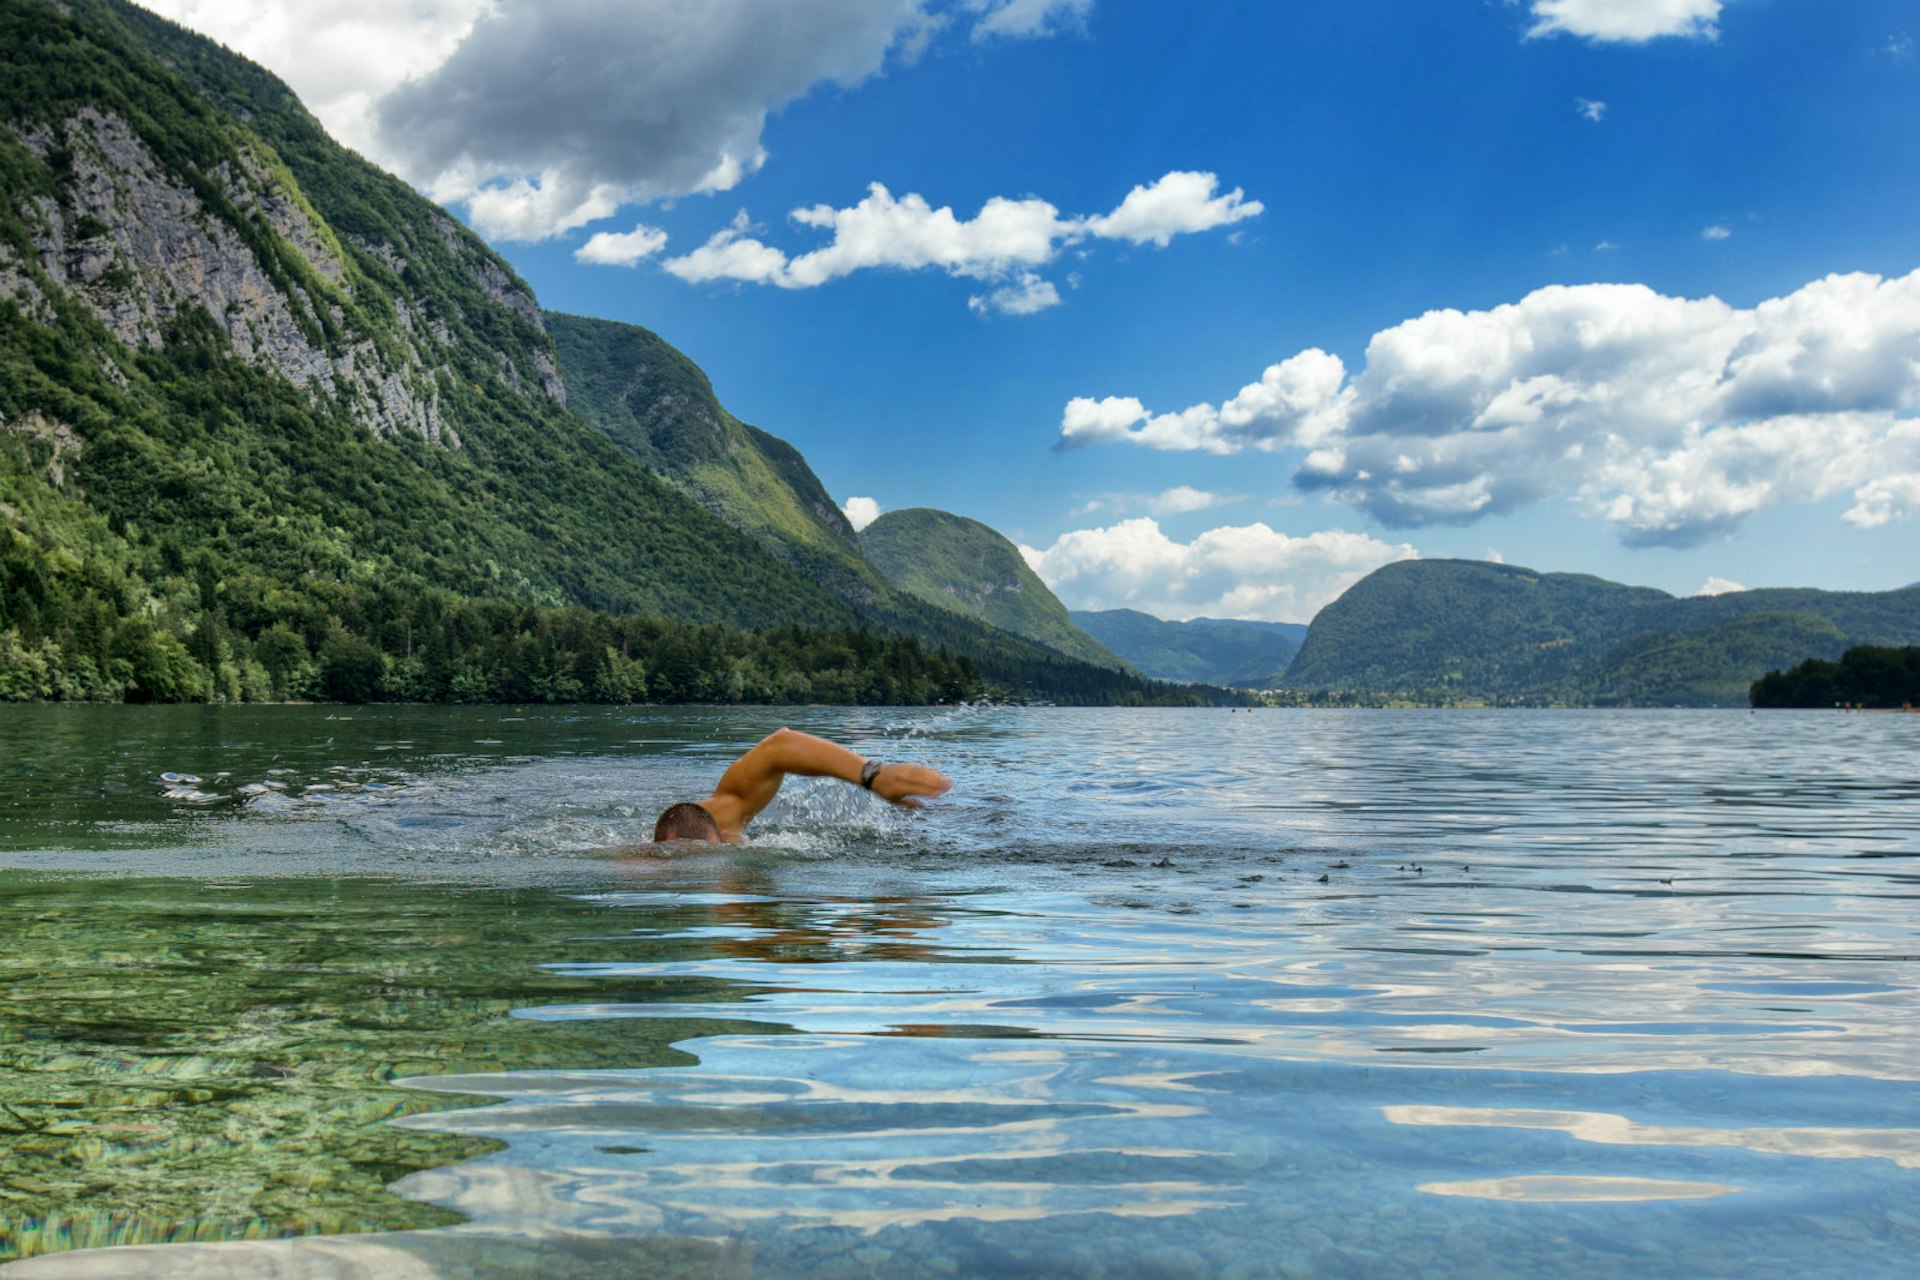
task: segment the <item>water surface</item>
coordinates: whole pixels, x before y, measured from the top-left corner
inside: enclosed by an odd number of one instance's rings
[[[787,710],[788,723],[953,773],[954,795],[916,816],[834,783],[792,783],[744,849],[668,859],[626,850],[666,802],[702,795],[726,762],[774,723],[749,711],[235,708],[7,708],[0,712],[0,971],[0,1257],[34,1255],[7,1275],[335,1275],[1897,1276],[1920,1250],[1920,916],[1920,731],[1911,717],[1781,713]]]

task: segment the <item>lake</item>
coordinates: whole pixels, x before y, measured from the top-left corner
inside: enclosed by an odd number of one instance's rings
[[[94,708],[0,707],[0,1260],[0,1277],[548,1277],[1906,1277],[1920,1235],[1920,717],[1826,713],[941,709]],[[779,722],[950,772],[952,795],[913,815],[838,783],[792,781],[743,848],[663,858],[630,848],[668,801],[702,797],[730,758]]]

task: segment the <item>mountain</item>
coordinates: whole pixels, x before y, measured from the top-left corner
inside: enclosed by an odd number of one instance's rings
[[[704,371],[658,335],[638,325],[545,312],[567,390],[569,407],[599,428],[624,452],[660,473],[709,512],[750,536],[781,560],[855,605],[872,605],[885,594],[885,579],[864,559],[859,539],[800,453],[781,439],[741,422],[721,406]]]
[[[332,142],[283,83],[248,61],[121,0],[7,0],[0,16],[0,696],[169,700],[261,698],[870,700],[975,696],[989,689],[1071,703],[1205,698],[1083,663],[896,591],[875,571],[806,463],[789,445],[725,414],[699,370],[646,330],[542,313],[529,288],[476,236],[406,185]]]
[[[1122,661],[1075,625],[1065,607],[1033,572],[1015,546],[1002,535],[978,521],[932,509],[913,508],[885,513],[860,532],[860,544],[870,562],[896,587],[925,602],[1025,638],[1061,654],[1107,667],[1124,667]]]
[[[830,592],[772,562],[748,539],[667,484],[568,411],[552,343],[530,290],[484,243],[431,203],[331,141],[285,86],[258,67],[133,6],[94,0],[8,0],[0,19],[0,408],[13,466],[6,482],[15,528],[35,544],[108,564],[164,610],[191,560],[219,579],[421,580],[470,594],[745,625],[851,625],[856,614]]]
[[[1249,688],[1274,687],[1296,653],[1308,627],[1298,624],[1198,618],[1183,622],[1165,621],[1134,609],[1075,612],[1070,617],[1084,631],[1147,675],[1165,679],[1202,682]]]
[[[1770,668],[1811,656],[1833,657],[1850,644],[1901,643],[1920,633],[1920,590],[1867,593],[1772,588],[1687,599],[1584,575],[1540,573],[1516,566],[1467,561],[1404,561],[1377,569],[1320,612],[1284,680],[1292,688],[1423,692],[1518,699],[1621,704],[1744,705],[1747,685]]]
[[[1264,631],[1291,640],[1296,646],[1304,639],[1310,624],[1248,619],[1213,618],[1204,616],[1196,616],[1186,621],[1191,624],[1220,627],[1236,627]]]

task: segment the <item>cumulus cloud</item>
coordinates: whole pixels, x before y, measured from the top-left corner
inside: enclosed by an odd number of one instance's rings
[[[1436,310],[1373,335],[1362,369],[1350,375],[1336,356],[1312,349],[1273,366],[1218,408],[1208,403],[1156,414],[1134,397],[1074,398],[1062,414],[1060,446],[1115,442],[1227,454],[1250,448],[1301,451],[1295,486],[1351,503],[1392,527],[1467,523],[1558,495],[1572,495],[1590,514],[1609,520],[1628,544],[1689,545],[1731,530],[1755,511],[1854,493],[1848,521],[1869,528],[1920,510],[1920,279],[1920,271],[1893,280],[1866,273],[1830,276],[1749,309],[1662,295],[1641,285],[1552,286],[1487,311]]]
[[[1347,371],[1338,357],[1313,348],[1265,370],[1259,381],[1247,385],[1220,407],[1202,403],[1178,412],[1153,414],[1134,397],[1074,398],[1063,411],[1060,444],[1065,446],[1126,441],[1165,451],[1198,450],[1225,455],[1249,446],[1270,450],[1317,445],[1338,432],[1352,396],[1343,385]]]
[[[1530,8],[1535,21],[1526,33],[1529,39],[1565,33],[1600,43],[1642,43],[1661,37],[1718,38],[1717,21],[1723,0],[1532,0]]]
[[[1720,224],[1714,224],[1703,228],[1700,234],[1702,239],[1710,241],[1724,240],[1730,238],[1733,234],[1730,228]]]
[[[1858,528],[1877,528],[1895,520],[1920,516],[1920,472],[1873,479],[1854,492],[1855,503],[1844,515],[1844,519]]]
[[[1023,272],[1018,279],[983,295],[971,295],[968,299],[968,307],[981,315],[994,311],[1012,315],[1028,315],[1061,304],[1061,299],[1056,286],[1032,272]]]
[[[663,230],[639,224],[631,232],[623,233],[604,232],[596,233],[574,252],[573,256],[578,261],[607,265],[633,266],[663,249],[669,238]]]
[[[862,496],[851,496],[843,504],[841,510],[856,532],[864,529],[882,514],[883,508],[874,498]]]
[[[1603,120],[1609,105],[1604,101],[1580,97],[1575,99],[1576,113],[1591,122],[1598,123]]]
[[[773,6],[750,0],[501,0],[485,7],[448,57],[395,87],[377,105],[380,150],[442,201],[468,201],[475,227],[495,239],[540,239],[607,215],[620,205],[732,188],[766,161],[762,131],[769,115],[821,84],[854,86],[881,70],[890,52],[923,28],[922,0],[824,0]]]
[[[335,138],[377,159],[388,160],[378,145],[374,116],[377,100],[409,77],[427,74],[447,59],[495,0],[412,0],[402,5],[386,0],[143,0],[144,7],[223,43],[282,75]]]
[[[1709,576],[1705,583],[1693,594],[1698,597],[1706,597],[1745,592],[1748,588],[1737,581],[1716,576]]]
[[[1175,235],[1198,232],[1252,218],[1265,210],[1261,202],[1245,200],[1241,187],[1217,197],[1218,176],[1205,172],[1177,171],[1168,173],[1151,185],[1135,186],[1112,213],[1085,219],[1082,225],[1092,235],[1166,247]]]
[[[1418,556],[1412,546],[1389,544],[1364,535],[1329,530],[1293,538],[1262,523],[1214,528],[1183,544],[1167,537],[1153,518],[1140,516],[1105,527],[1070,531],[1044,549],[1020,547],[1031,568],[1072,608],[1135,608],[1168,619],[1201,615],[1283,621],[1305,621],[1354,582],[1385,563]]]
[[[1028,315],[1060,303],[1058,289],[1033,270],[1054,260],[1063,249],[1092,237],[1166,244],[1174,234],[1199,231],[1257,215],[1263,207],[1237,190],[1215,197],[1219,179],[1213,174],[1174,171],[1145,187],[1135,187],[1112,214],[1070,218],[1045,199],[993,197],[971,218],[960,218],[949,205],[936,208],[916,192],[897,197],[882,183],[871,183],[865,198],[847,209],[822,204],[794,210],[789,217],[796,225],[830,235],[823,247],[792,256],[754,236],[739,219],[692,252],[663,262],[666,271],[690,283],[729,280],[795,289],[813,288],[863,269],[939,269],[953,276],[997,283],[998,289],[968,299],[973,310]]]
[[[972,28],[971,37],[975,42],[997,38],[1028,38],[1048,36],[1067,31],[1083,30],[1093,7],[1093,0],[966,0],[965,8],[981,16]]]

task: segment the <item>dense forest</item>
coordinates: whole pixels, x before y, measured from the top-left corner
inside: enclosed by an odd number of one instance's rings
[[[1842,705],[1876,709],[1910,709],[1920,702],[1920,646],[1858,646],[1847,650],[1837,661],[1811,658],[1784,672],[1774,670],[1752,684],[1749,697],[1754,708],[1831,708]]]

